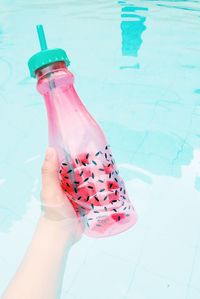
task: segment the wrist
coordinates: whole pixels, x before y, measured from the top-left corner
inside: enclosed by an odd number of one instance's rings
[[[70,212],[69,207],[65,204],[67,203],[60,202],[62,203],[53,204],[49,205],[51,204],[42,203],[41,206],[41,219],[49,225],[50,229],[52,229],[56,230],[56,235],[60,235],[62,240],[63,240],[72,245],[81,239],[82,234],[84,229],[84,226],[81,218],[76,215],[75,211]]]
[[[49,238],[59,246],[65,247],[69,249],[71,248],[74,243],[74,240],[72,230],[72,225],[69,219],[57,220],[53,220],[46,217],[44,216],[46,215],[41,215],[39,219],[38,226],[39,229],[43,231],[46,237]]]

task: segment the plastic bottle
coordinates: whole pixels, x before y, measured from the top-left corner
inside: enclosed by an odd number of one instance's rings
[[[94,119],[87,110],[80,99],[74,87],[74,76],[68,69],[69,61],[65,51],[61,49],[47,49],[47,46],[42,25],[37,25],[38,34],[41,47],[41,51],[32,56],[28,62],[31,76],[37,78],[37,89],[39,93],[43,95],[46,106],[48,121],[48,135],[49,145],[55,148],[58,153],[60,165],[59,176],[61,185],[66,195],[66,200],[70,200],[79,218],[84,226],[84,232],[87,236],[94,237],[104,237],[114,235],[122,232],[133,226],[137,220],[137,216],[132,204],[128,197],[123,179],[120,177],[108,142],[102,130]]]

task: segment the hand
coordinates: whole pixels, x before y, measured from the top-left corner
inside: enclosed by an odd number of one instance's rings
[[[55,225],[60,226],[60,229],[69,236],[72,243],[73,244],[81,239],[84,228],[82,221],[78,218],[74,209],[61,187],[58,172],[59,174],[59,162],[57,153],[55,149],[49,146],[46,153],[45,159],[42,166],[42,189],[40,194],[43,213],[43,217],[55,223]]]

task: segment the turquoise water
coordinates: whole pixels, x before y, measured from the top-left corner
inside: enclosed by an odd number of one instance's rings
[[[30,79],[26,63],[29,57],[39,49],[35,28],[35,24],[42,23],[45,29],[49,48],[60,47],[65,49],[71,61],[70,70],[75,74],[77,91],[88,109],[102,126],[110,142],[121,173],[125,179],[129,191],[139,215],[139,222],[133,229],[118,236],[105,240],[83,239],[82,243],[76,245],[67,269],[64,286],[63,298],[165,299],[200,299],[199,279],[200,275],[200,198],[200,134],[199,130],[200,118],[200,46],[199,42],[200,10],[200,1],[50,1],[1,0],[0,19],[0,124],[1,144],[0,167],[0,238],[2,246],[0,253],[0,290],[5,287],[24,252],[35,226],[39,211],[40,169],[47,143],[47,123],[45,107],[42,99],[35,89],[35,81]],[[91,278],[91,293],[84,288],[88,282],[82,278],[96,272],[96,278]],[[107,288],[107,292],[103,287],[95,296],[93,291],[99,287],[99,279]],[[13,253],[13,244],[19,244],[18,253]],[[110,286],[110,276],[115,282],[115,289]],[[100,261],[95,270],[93,266],[94,261]],[[120,269],[119,275],[115,268],[117,264]],[[109,270],[104,274],[105,264]]]

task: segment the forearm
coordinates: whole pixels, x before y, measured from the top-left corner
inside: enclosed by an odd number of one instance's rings
[[[39,221],[31,243],[27,251],[26,255],[21,264],[13,279],[4,294],[2,299],[55,299],[59,299],[60,294],[65,265],[72,242],[70,234],[65,228],[65,220],[61,221],[54,221],[41,217]]]

